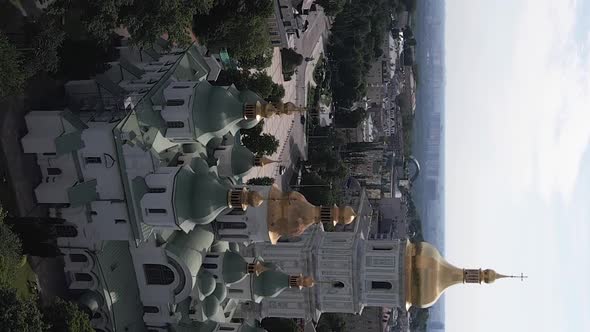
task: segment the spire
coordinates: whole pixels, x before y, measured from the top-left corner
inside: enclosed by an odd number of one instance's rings
[[[254,160],[254,166],[260,167],[264,166],[268,164],[278,162],[270,159],[265,156],[256,156]]]
[[[521,276],[509,275],[498,274],[495,270],[489,269],[481,270],[483,269],[463,269],[463,277],[464,275],[463,282],[466,283],[480,283],[478,284],[485,283],[490,284],[495,282],[496,280],[506,278],[520,278],[522,282],[523,280],[529,277],[521,273]]]
[[[290,115],[296,113],[302,113],[306,111],[305,108],[298,107],[294,104],[290,102],[285,103],[279,102],[268,102],[263,104],[258,101],[255,103],[245,103],[243,113],[244,119],[249,120],[257,119],[258,120],[262,118],[268,118],[276,114],[279,115]]]

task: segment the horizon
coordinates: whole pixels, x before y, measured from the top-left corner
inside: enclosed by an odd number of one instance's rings
[[[445,193],[446,256],[451,263],[468,268],[492,268],[502,274],[529,274],[527,281],[499,280],[492,285],[454,287],[446,293],[446,326],[449,331],[585,331],[590,330],[589,301],[590,289],[585,280],[568,276],[586,275],[590,270],[590,229],[587,222],[590,218],[590,209],[587,204],[590,197],[590,113],[586,110],[590,100],[590,21],[590,2],[574,1],[526,0],[501,2],[446,0],[446,50]]]

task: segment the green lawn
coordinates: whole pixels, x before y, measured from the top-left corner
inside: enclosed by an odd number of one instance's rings
[[[24,298],[28,298],[34,295],[34,290],[29,287],[29,284],[36,284],[36,276],[28,263],[24,257],[21,265],[17,270],[15,281],[13,282],[12,286],[17,289],[17,293]]]

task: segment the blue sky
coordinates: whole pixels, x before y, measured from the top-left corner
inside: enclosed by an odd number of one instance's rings
[[[530,275],[529,281],[501,280],[492,285],[465,285],[449,290],[446,297],[446,330],[454,332],[471,331],[590,331],[590,226],[590,0],[447,0],[446,11],[446,197],[446,252],[448,260],[461,267],[489,267],[506,274],[523,272]]]

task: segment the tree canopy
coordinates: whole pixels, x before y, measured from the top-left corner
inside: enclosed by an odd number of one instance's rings
[[[325,14],[329,16],[334,16],[342,11],[345,5],[347,0],[316,0],[316,4],[320,5],[324,10]]]
[[[21,242],[18,236],[11,230],[9,226],[4,223],[4,212],[0,209],[0,287],[9,285],[14,279],[17,268],[22,258],[22,253]]]
[[[18,94],[22,91],[26,78],[26,76],[21,69],[22,61],[16,48],[7,38],[1,30],[0,32],[0,98],[10,95],[14,95]]]
[[[254,153],[261,156],[264,155],[269,156],[273,154],[277,151],[279,145],[279,141],[272,135],[267,133],[262,133],[264,121],[260,121],[256,126],[250,129],[241,130],[241,136],[242,144]]]
[[[43,310],[43,317],[45,321],[49,326],[47,330],[49,332],[94,332],[94,329],[90,326],[89,316],[76,305],[74,303],[57,298],[54,303]]]
[[[269,332],[298,332],[299,328],[293,319],[281,318],[271,317],[269,318],[262,319],[261,326]]]
[[[251,68],[262,69],[270,65],[272,58],[272,49],[268,32],[267,19],[273,14],[273,2],[269,0],[227,0],[217,2],[211,9],[209,13],[200,13],[194,16],[193,23],[193,30],[201,42],[213,49],[220,48],[227,48],[230,55],[237,60],[241,68]]]
[[[249,185],[269,186],[273,185],[275,183],[275,179],[270,177],[257,177],[255,178],[249,179],[246,184]]]
[[[328,57],[331,61],[330,69],[332,73],[331,83],[334,100],[340,106],[350,107],[352,103],[361,99],[366,93],[366,77],[377,56],[383,53],[381,47],[391,21],[390,13],[392,9],[392,3],[387,0],[366,1],[362,0],[352,0],[346,3],[342,11],[336,16],[331,30],[332,32],[327,49]]]
[[[218,79],[215,83],[217,85],[227,85],[234,84],[239,90],[248,89],[254,92],[267,101],[276,102],[282,101],[285,94],[285,91],[282,85],[274,83],[271,77],[264,72],[258,72],[252,73],[247,70],[229,69],[221,72]]]
[[[152,45],[159,36],[167,35],[170,41],[180,44],[190,44],[190,29],[192,21],[194,15],[208,12],[215,0],[194,0],[190,1],[180,0],[106,0],[102,1],[82,0],[57,0],[50,8],[50,13],[63,17],[67,23],[70,19],[72,24],[81,23],[85,30],[83,34],[107,42],[113,30],[120,27],[125,27],[130,34],[133,42],[140,45]]]
[[[22,299],[17,295],[16,290],[5,287],[0,287],[0,326],[2,327],[2,331],[13,332],[38,332],[44,330],[46,326],[42,320],[42,316],[33,299]]]

